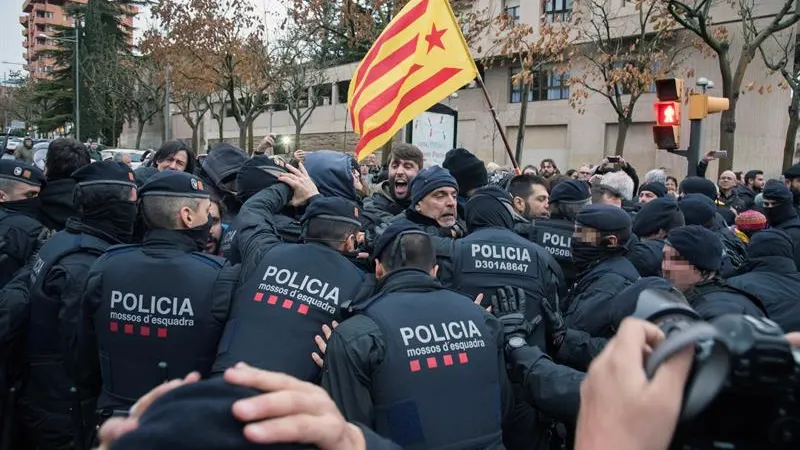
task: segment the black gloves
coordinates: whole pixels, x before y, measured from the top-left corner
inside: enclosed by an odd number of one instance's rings
[[[508,287],[504,287],[498,289],[496,294],[491,296],[491,301],[492,313],[502,322],[506,343],[513,337],[521,337],[526,340],[535,328],[534,324],[525,319],[526,305],[526,295],[521,288],[516,289]],[[539,317],[537,323],[541,321],[541,317]]]
[[[540,324],[544,321],[546,343],[548,348],[544,350],[551,354],[555,354],[559,349],[565,339],[567,328],[562,316],[559,311],[552,307],[549,301],[542,299],[541,304],[542,314],[529,321],[525,319],[527,304],[525,292],[519,288],[504,287],[498,289],[496,294],[491,297],[492,312],[502,323],[505,335],[506,345],[514,337],[521,337],[527,341]]]
[[[549,347],[547,350],[549,354],[555,354],[561,346],[565,338],[567,330],[567,327],[562,315],[557,309],[553,308],[549,301],[543,298],[542,305],[542,309],[544,318],[547,342]]]

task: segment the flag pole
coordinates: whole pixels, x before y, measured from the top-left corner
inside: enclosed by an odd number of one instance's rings
[[[498,131],[501,137],[508,155],[511,161],[517,175],[521,174],[521,170],[513,152],[512,151],[508,140],[498,117],[497,112],[491,99],[481,75],[478,73],[477,80],[482,90]],[[518,132],[524,132],[524,130],[518,130]]]

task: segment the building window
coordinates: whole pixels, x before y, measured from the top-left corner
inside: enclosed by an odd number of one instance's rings
[[[505,0],[504,5],[504,11],[506,15],[510,18],[510,25],[518,25],[520,18],[520,0]]]
[[[350,83],[350,79],[346,81],[341,81],[337,82],[337,89],[338,93],[337,104],[343,104],[348,105],[348,96]]]
[[[528,101],[563,100],[569,98],[568,73],[562,73],[552,70],[534,71],[528,95]],[[511,81],[509,103],[521,103],[522,99],[522,86],[518,84],[513,84],[513,77],[520,72],[520,68],[513,68],[510,72]]]
[[[573,0],[544,0],[545,4],[545,15],[548,23],[560,22],[564,22],[570,19],[573,4]]]

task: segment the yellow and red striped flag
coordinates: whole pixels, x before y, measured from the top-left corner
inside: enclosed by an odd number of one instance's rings
[[[348,95],[349,112],[354,131],[361,136],[355,150],[359,162],[389,141],[396,132],[415,117],[477,77],[478,71],[450,6],[448,0],[411,0],[398,14],[381,34],[359,65],[350,84]]]

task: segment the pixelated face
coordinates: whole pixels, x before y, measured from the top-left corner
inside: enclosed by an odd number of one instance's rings
[[[443,187],[433,191],[423,198],[416,206],[417,212],[424,216],[436,221],[440,227],[449,227],[455,225],[457,217],[457,199],[458,191],[452,187]]]
[[[181,150],[157,163],[157,168],[159,171],[170,170],[183,172],[186,168],[188,159],[188,154],[185,150]]]
[[[662,269],[662,274],[664,278],[672,282],[673,285],[683,292],[687,291],[703,279],[703,275],[697,268],[681,257],[679,253],[674,248],[669,245],[665,245],[663,250]]]
[[[420,169],[415,161],[407,160],[393,158],[390,162],[388,172],[388,179],[392,194],[396,200],[404,200],[410,195],[409,188],[410,183],[417,175]]]

